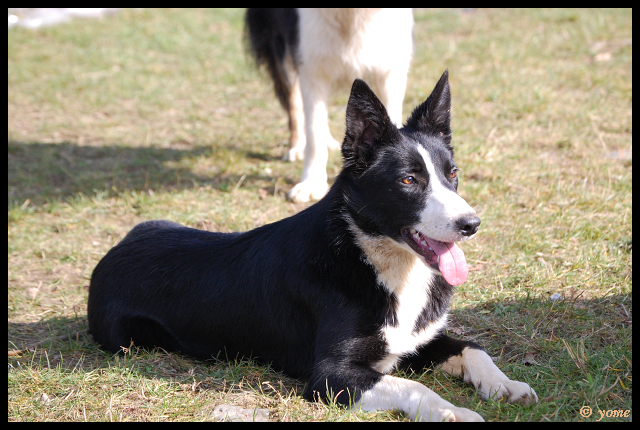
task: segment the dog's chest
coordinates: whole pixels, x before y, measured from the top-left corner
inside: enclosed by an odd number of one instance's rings
[[[351,223],[351,228],[359,245],[364,252],[364,258],[376,271],[377,283],[395,296],[395,318],[388,318],[380,333],[385,343],[386,356],[371,365],[377,370],[384,373],[391,371],[400,357],[413,352],[420,346],[432,340],[446,325],[447,316],[446,307],[434,313],[433,305],[434,295],[432,289],[437,275],[425,264],[410,251],[405,250],[390,238],[372,237],[364,234]]]
[[[401,277],[388,278],[388,273],[379,273],[378,278],[389,290],[394,292],[396,298],[395,319],[386,323],[381,330],[383,339],[386,343],[386,349],[387,354],[383,359],[374,364],[374,368],[383,373],[387,373],[391,371],[398,360],[403,356],[414,352],[417,348],[433,339],[446,325],[447,313],[445,312],[432,321],[426,321],[422,317],[431,299],[430,284],[434,276],[433,272],[417,259],[416,264]],[[421,320],[420,326],[416,323]]]

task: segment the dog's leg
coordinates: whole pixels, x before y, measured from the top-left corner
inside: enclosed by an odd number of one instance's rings
[[[295,81],[291,88],[289,99],[289,107],[288,111],[290,136],[289,143],[289,149],[284,158],[285,161],[292,161],[304,159],[304,150],[306,142],[304,113],[299,78],[296,74],[291,74],[295,76]]]
[[[394,68],[381,74],[377,80],[377,90],[380,99],[386,108],[390,118],[397,127],[401,127],[403,122],[402,111],[402,106],[406,88],[407,76],[407,70]]]
[[[361,409],[366,411],[385,410],[398,410],[408,415],[409,419],[423,421],[482,421],[481,416],[471,410],[457,407],[442,398],[437,394],[418,382],[382,374],[367,366],[350,362],[344,357],[324,357],[316,366],[303,395],[308,401],[330,401],[356,409]]]
[[[524,404],[537,403],[538,398],[534,390],[527,384],[522,382],[511,380],[495,365],[488,354],[483,350],[472,348],[465,348],[460,355],[453,356],[442,364],[442,370],[454,376],[463,378],[465,382],[471,382],[475,387],[483,400],[487,400],[492,399],[497,400],[504,398],[511,403],[520,403]]]
[[[488,354],[479,346],[471,342],[454,339],[442,334],[441,336],[420,348],[417,355],[408,357],[402,360],[398,367],[403,368],[410,368],[416,371],[438,364],[442,364],[442,371],[461,378],[466,382],[471,382],[477,389],[480,397],[484,400],[505,398],[509,402],[516,402],[526,404],[538,402],[538,398],[534,390],[526,383],[510,380],[493,362]]]
[[[329,130],[327,105],[330,91],[329,85],[301,71],[300,76],[300,84],[304,109],[306,140],[304,155],[304,165],[301,182],[294,186],[288,195],[292,200],[298,202],[306,202],[312,199],[321,199],[328,189],[326,167],[328,156],[328,143],[332,138]]]
[[[364,392],[354,407],[368,411],[397,409],[406,414],[411,420],[426,421],[484,421],[480,415],[473,411],[465,408],[456,407],[425,386],[418,382],[392,376],[385,375],[370,389]]]

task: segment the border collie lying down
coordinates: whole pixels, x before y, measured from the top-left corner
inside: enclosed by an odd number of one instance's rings
[[[346,113],[346,134],[342,148],[345,166],[324,198],[295,216],[246,232],[225,234],[197,230],[166,221],[150,221],[138,225],[99,262],[92,275],[88,305],[90,333],[105,349],[115,352],[131,345],[160,347],[201,358],[249,356],[308,383],[303,396],[310,401],[332,399],[341,404],[366,410],[398,409],[413,419],[436,421],[481,421],[481,416],[471,410],[454,406],[420,383],[390,375],[394,367],[419,371],[439,363],[444,371],[473,383],[481,397],[525,403],[537,402],[537,394],[525,383],[513,381],[503,374],[479,345],[445,336],[448,307],[455,286],[465,282],[468,270],[464,255],[455,242],[473,237],[481,222],[475,212],[456,192],[458,181],[451,143],[449,73],[445,71],[429,98],[416,108],[401,130],[391,122],[382,103],[362,79],[354,81]]]

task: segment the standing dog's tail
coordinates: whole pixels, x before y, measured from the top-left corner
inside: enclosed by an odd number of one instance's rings
[[[277,97],[285,111],[289,112],[291,91],[296,77],[291,75],[295,72],[295,68],[287,65],[288,61],[292,66],[298,41],[298,15],[294,8],[248,8],[246,13],[244,34],[245,46],[255,60],[257,68],[266,67],[274,84],[274,89]]]

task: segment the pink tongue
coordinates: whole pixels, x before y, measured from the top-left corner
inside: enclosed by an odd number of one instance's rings
[[[462,250],[453,242],[448,243],[435,241],[428,238],[426,238],[427,243],[435,252],[439,257],[438,265],[440,271],[447,282],[451,285],[459,285],[465,282],[468,275],[468,267]]]

